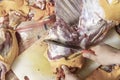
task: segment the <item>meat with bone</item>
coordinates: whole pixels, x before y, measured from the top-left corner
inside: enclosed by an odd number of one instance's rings
[[[64,22],[63,19],[67,20],[64,16],[64,14],[61,14],[59,11],[59,7],[61,7],[61,4],[57,4],[58,2],[56,1],[56,7],[57,5],[56,11],[56,15],[58,15],[58,17],[63,18],[61,19],[56,21],[55,25],[49,30],[48,40],[49,39],[54,40],[60,42],[67,44],[65,45],[69,44],[77,46],[80,46],[82,50],[83,49],[88,49],[90,46],[95,44],[99,42],[104,38],[107,33],[110,28],[111,30],[111,27],[115,26],[115,24],[114,20],[109,20],[105,19],[105,15],[104,10],[101,5],[99,1],[99,0],[90,1],[88,0],[80,0],[81,4],[80,10],[78,23],[76,21],[77,26],[76,27],[74,26],[68,26],[70,25],[66,24],[69,23],[69,20]],[[56,46],[53,44],[52,46],[52,44],[50,45],[48,50],[49,50],[49,53],[54,53],[52,50],[50,50],[51,49],[50,47]],[[66,18],[69,18],[71,17],[71,20],[73,16],[72,15],[69,17],[69,14]],[[67,50],[68,49],[64,49],[64,54]],[[61,2],[66,2],[65,0]],[[66,13],[68,13],[67,10]],[[55,45],[57,46],[59,46],[59,45]],[[55,53],[55,54],[59,54],[57,53]],[[66,22],[67,22],[68,23],[64,23]],[[66,55],[65,53],[64,56]],[[70,0],[69,2],[71,2]],[[68,7],[70,7],[69,5]],[[61,8],[63,9],[65,8]],[[63,17],[61,17],[62,15]],[[58,48],[57,50],[59,50]],[[63,4],[62,6],[63,7]],[[77,21],[77,18],[76,19]]]
[[[67,57],[73,53],[77,52],[78,51],[70,48],[69,48],[61,46],[59,46],[55,44],[49,44],[48,47],[49,45],[48,49],[49,47],[48,53],[47,53],[49,58],[52,60],[58,59],[64,57],[67,59]],[[57,54],[56,55],[56,53],[57,53]]]
[[[69,25],[67,25],[61,18],[59,21],[58,19],[54,25],[54,27],[52,27],[49,31],[49,33],[46,39],[50,40],[54,40],[65,44],[70,44],[72,46],[73,45],[77,45],[79,41],[78,37],[79,39],[79,37],[77,32],[75,28],[76,27],[69,27]],[[62,46],[60,46],[56,44],[54,44],[48,43],[49,48],[48,49],[48,55],[50,59],[58,59],[62,57],[67,57],[71,54],[75,52],[76,52],[76,50]]]
[[[65,44],[68,45],[68,44],[72,46],[78,46],[82,48],[80,49],[86,49],[90,46],[94,44],[95,44],[103,39],[110,28],[111,28],[112,24],[113,23],[108,24],[110,23],[106,23],[108,22],[104,20],[103,19],[98,22],[95,26],[92,27],[94,27],[91,31],[91,29],[87,29],[86,27],[84,28],[79,26],[83,26],[79,23],[78,27],[71,27],[67,25],[64,21],[60,19],[61,20],[59,20],[55,23],[54,27],[49,30],[49,33],[47,38],[46,39],[54,40]],[[60,56],[63,57],[70,55],[70,54],[75,52],[71,52],[71,49],[69,48],[58,45],[48,43],[49,45],[48,51],[49,55],[54,56],[53,60],[54,59],[57,59],[59,55],[59,57],[60,59]],[[95,27],[96,27],[100,27],[96,29]],[[84,23],[83,27],[85,25]],[[51,59],[50,56],[49,58]]]

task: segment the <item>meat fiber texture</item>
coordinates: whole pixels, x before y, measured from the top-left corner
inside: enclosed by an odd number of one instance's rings
[[[75,2],[71,0],[64,0],[59,3],[59,1],[56,1],[56,14],[58,18],[58,19],[54,25],[49,31],[48,34],[49,32],[47,39],[49,39],[64,43],[67,45],[68,44],[81,47],[81,49],[87,49],[92,45],[99,43],[100,41],[104,39],[105,36],[111,27],[115,26],[115,22],[112,20],[107,20],[105,17],[105,12],[99,1],[100,0],[78,0],[80,1],[76,0]],[[65,47],[54,44],[48,43],[49,46],[48,51],[49,55],[52,55],[49,57],[55,58],[53,59],[58,59],[58,57],[56,56],[62,57],[71,55],[71,53],[74,53],[72,49],[70,48]],[[75,3],[77,3],[76,1],[81,4],[79,8],[77,7],[76,9]],[[77,24],[72,25],[68,23],[72,21],[74,21],[72,22]],[[60,12],[65,11],[67,11],[63,13],[63,14]],[[65,4],[66,2],[70,2],[67,4]],[[75,12],[77,11],[78,11],[76,15]],[[76,18],[79,16],[79,19]],[[65,9],[65,5],[67,6]],[[63,4],[61,4],[61,3],[65,3]],[[70,9],[73,8],[75,9]],[[73,3],[73,7],[72,5]],[[65,10],[62,10],[63,9]],[[77,22],[74,22],[75,21]]]

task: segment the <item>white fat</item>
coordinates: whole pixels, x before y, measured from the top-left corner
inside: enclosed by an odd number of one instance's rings
[[[86,33],[90,34],[88,33],[92,31],[90,30],[97,30],[100,28],[95,26],[99,20],[104,19],[105,18],[105,14],[104,11],[99,3],[99,0],[83,0],[83,4],[82,13],[80,17],[80,21],[78,27],[82,28],[82,29],[86,30]]]
[[[107,0],[110,5],[112,4],[116,4],[115,5],[120,2],[120,0]]]
[[[47,39],[55,39],[55,40],[59,38],[57,36],[52,29],[49,29],[49,33],[47,37]]]
[[[27,39],[29,35],[27,34],[25,33],[27,32],[21,32],[20,35],[21,35],[23,40],[27,40]]]
[[[35,12],[35,11],[31,9],[29,13],[28,13],[30,18],[33,19]]]
[[[0,44],[2,44],[5,40],[5,34],[3,29],[1,27],[0,32]]]
[[[0,27],[2,27],[4,21],[4,17],[0,17]]]
[[[49,51],[51,55],[51,57],[62,56],[69,56],[67,55],[71,54],[71,49],[69,48],[64,47],[57,45],[53,44],[49,44]]]
[[[84,50],[86,46],[85,47],[86,43],[86,38],[83,38],[80,43],[80,45]]]
[[[57,33],[60,40],[62,40],[62,41],[71,41],[72,39],[70,37],[71,36],[71,33],[68,30],[64,28],[64,30],[60,26],[57,27]],[[64,31],[65,31],[65,32]]]
[[[72,36],[72,32],[71,34],[67,29],[68,28],[62,28],[61,26],[57,26],[57,28],[55,29],[51,29],[49,30],[49,34],[47,38],[48,39],[57,40],[61,40],[62,42],[71,41],[73,40]]]
[[[65,35],[61,28],[59,27],[61,26],[57,26],[57,34],[60,36],[58,36],[60,40],[65,41],[66,41],[66,40],[63,35]]]
[[[0,24],[4,21],[4,17],[0,17]]]
[[[35,5],[36,3],[36,7],[37,5],[40,9],[44,9],[45,7],[45,0],[36,0]]]
[[[111,4],[113,0],[107,0],[109,4]]]

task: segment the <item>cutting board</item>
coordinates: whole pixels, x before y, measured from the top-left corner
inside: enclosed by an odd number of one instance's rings
[[[110,30],[103,41],[105,43],[115,48],[120,49],[120,36],[116,31],[114,28]]]
[[[20,80],[26,80],[23,78],[29,78],[29,80],[56,80],[53,78],[55,78],[53,74],[52,73],[49,62],[47,60],[44,56],[45,55],[43,55],[47,48],[47,44],[43,42],[40,40],[37,41],[29,48],[18,57],[17,58],[14,63],[12,67],[12,69],[13,71]]]

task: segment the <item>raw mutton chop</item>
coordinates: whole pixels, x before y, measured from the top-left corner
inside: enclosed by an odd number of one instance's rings
[[[102,1],[98,0],[91,1],[87,0],[74,0],[76,1],[70,0],[63,0],[61,1],[57,0],[55,1],[56,5],[56,14],[58,18],[58,19],[52,28],[49,30],[47,39],[50,40],[57,41],[67,45],[79,46],[82,49],[88,49],[90,46],[100,42],[105,36],[109,30],[110,29],[117,24],[118,24],[118,21],[110,19],[107,19],[106,14],[106,13],[103,6],[102,5]],[[49,53],[54,53],[54,52],[57,48],[57,51],[59,50],[58,47],[60,45],[50,44],[49,45]],[[68,49],[66,48],[67,49],[63,48],[65,49],[63,50],[60,49],[60,51],[63,51],[64,55],[61,56],[64,56],[69,55],[68,53]],[[55,47],[56,45],[56,49],[55,49],[51,47]],[[70,24],[73,22],[75,24]],[[82,5],[79,5],[80,4]]]
[[[48,42],[48,56],[50,61],[59,59],[62,57],[68,57],[72,54],[70,53],[76,53],[77,51],[72,48],[66,46],[67,45],[74,46],[81,49],[89,49],[90,46],[97,44],[103,40],[110,29],[115,26],[119,24],[120,20],[120,4],[118,0],[55,0],[55,6],[56,10],[57,20],[53,27],[48,31],[48,35],[46,39],[47,40],[51,41],[53,42]],[[57,42],[63,44],[65,44],[65,46],[61,45],[56,44]],[[92,70],[95,70],[99,65],[98,66]],[[111,9],[113,9],[113,10],[111,13]]]

